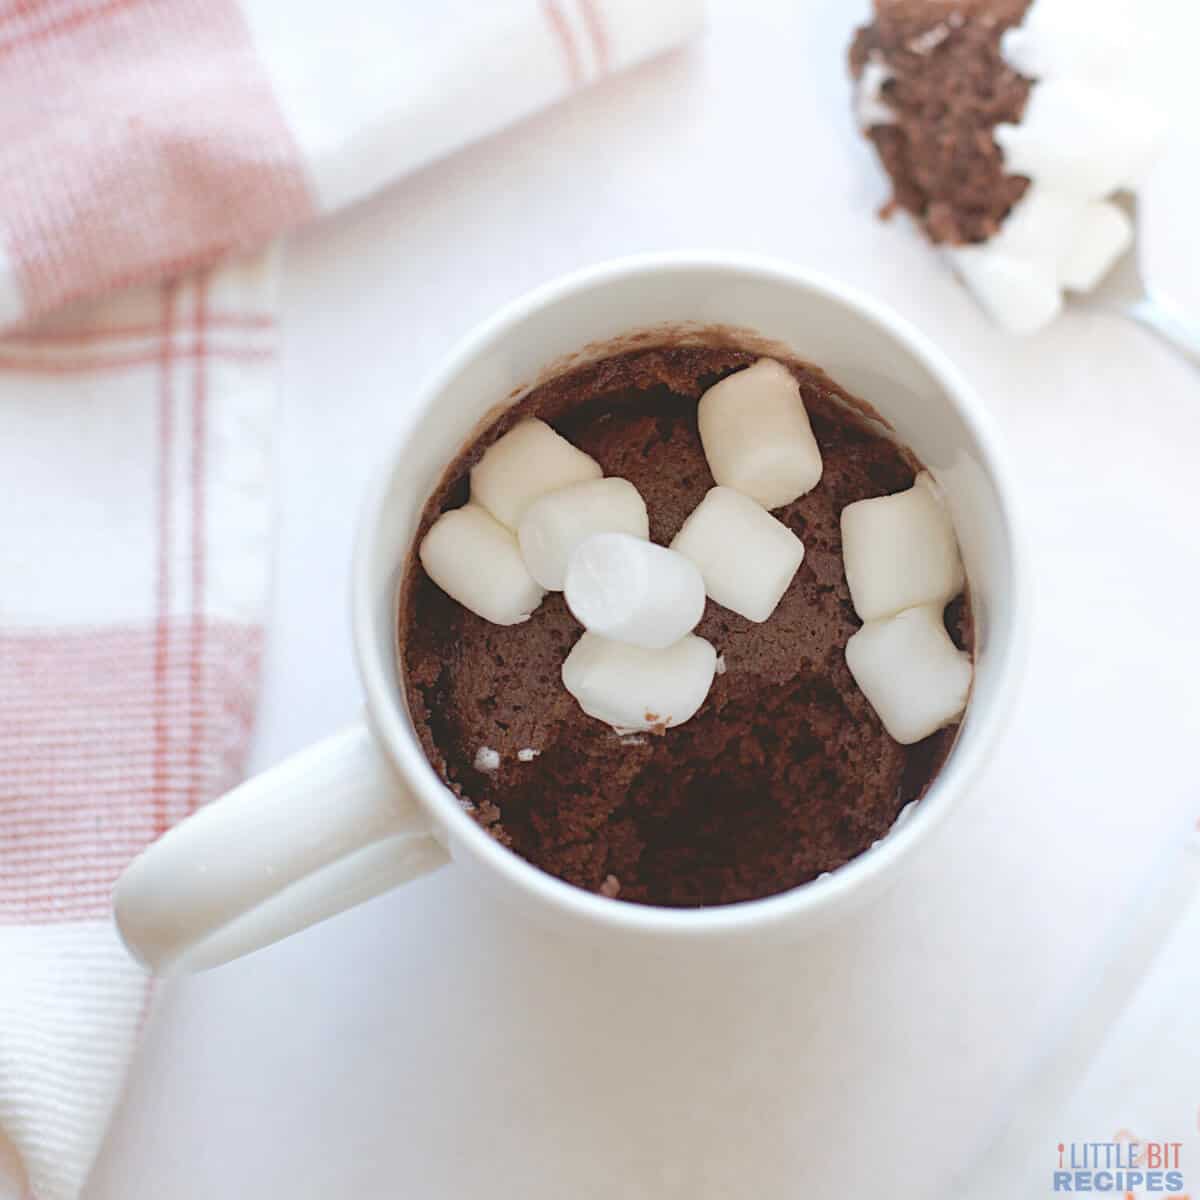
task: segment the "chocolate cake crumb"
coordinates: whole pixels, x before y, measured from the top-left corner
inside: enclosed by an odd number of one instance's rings
[[[659,736],[623,736],[584,714],[561,682],[561,664],[582,631],[558,593],[548,595],[530,621],[507,628],[487,623],[439,591],[410,555],[399,600],[398,644],[410,713],[424,751],[436,770],[492,835],[539,868],[595,893],[619,883],[621,901],[677,906],[712,905],[762,897],[797,886],[850,860],[887,832],[903,806],[922,795],[952,747],[954,728],[905,748],[889,738],[845,667],[844,646],[858,626],[843,571],[839,517],[846,503],[911,487],[920,464],[856,412],[852,401],[819,370],[791,361],[824,459],[824,474],[818,488],[774,513],[806,542],[805,560],[770,620],[757,625],[709,601],[697,631],[737,667],[717,676],[697,716]],[[606,474],[630,479],[647,502],[652,540],[666,545],[713,483],[698,435],[697,400],[708,387],[758,356],[728,345],[672,345],[626,353],[575,369],[537,388],[504,414],[451,464],[424,509],[417,542],[440,513],[467,501],[469,466],[520,418],[539,416],[599,462]],[[481,745],[510,763],[524,747],[541,753],[516,768],[481,775],[472,764]],[[960,648],[973,645],[969,608],[962,598],[947,609],[948,627]]]
[[[982,242],[993,236],[1029,184],[1027,177],[1008,173],[993,131],[997,125],[1021,120],[1033,81],[1013,70],[1000,53],[1003,32],[1023,20],[1031,0],[874,0],[875,21],[857,31],[850,52],[851,74],[859,80],[868,61],[883,63],[891,77],[882,86],[882,98],[895,116],[889,124],[873,124],[866,132],[892,181],[893,195],[882,216],[899,207],[913,215],[933,243],[960,244]]]

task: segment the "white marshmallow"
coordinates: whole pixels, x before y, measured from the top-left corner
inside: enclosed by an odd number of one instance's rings
[[[1125,5],[1104,0],[1037,0],[1026,14],[1021,24],[1006,30],[1000,46],[1006,62],[1020,73],[1036,80],[1064,77],[1111,80],[1120,67],[1120,58],[1134,40],[1135,29],[1124,16]]]
[[[534,500],[526,510],[518,526],[518,541],[526,563],[536,581],[548,590],[563,590],[567,563],[572,550],[591,535],[603,532],[620,532],[644,539],[649,537],[649,522],[645,504],[635,487],[625,479],[615,478],[590,479],[553,491]]]
[[[1066,78],[1045,81],[1034,86],[1020,123],[999,124],[993,134],[1004,155],[1006,168],[1010,173],[1028,175],[1039,185],[1085,200],[1102,198],[1137,182],[1161,141],[1161,123],[1156,113],[1135,94]]]
[[[612,641],[589,632],[584,634],[570,652],[562,668],[563,684],[579,703],[584,712],[622,732],[678,726],[697,713],[709,691],[715,671],[716,651],[709,642],[690,634],[667,648],[654,650]]]
[[[1080,202],[1073,197],[1046,187],[1031,187],[1010,211],[999,231],[987,244],[1010,255],[1040,262],[1055,263],[1063,245],[1071,239]]]
[[[1121,209],[1102,201],[1088,201],[1042,186],[1033,186],[1011,211],[997,234],[985,244],[949,248],[947,252],[963,280],[994,319],[1015,334],[1032,333],[1049,323],[1062,308],[1062,288],[1086,292],[1095,286],[1132,242],[1134,229]]]
[[[609,639],[655,650],[668,647],[693,630],[703,615],[706,599],[704,582],[696,566],[680,553],[624,533],[599,533],[585,540],[572,553],[566,573],[565,599],[569,608],[587,630]]]
[[[918,605],[932,604],[944,606],[963,587],[963,572],[952,522],[931,477],[922,471],[911,489],[899,493],[855,502],[842,509],[841,526],[845,572],[855,609],[863,621],[874,621]]]
[[[520,553],[515,535],[484,509],[473,503],[441,515],[425,535],[419,548],[420,561],[433,582],[464,607],[496,625],[512,625],[526,621],[541,602],[544,592],[530,574]]]
[[[1059,278],[1064,289],[1080,292],[1090,292],[1106,276],[1117,260],[1133,244],[1134,232],[1132,223],[1126,213],[1111,203],[1096,200],[1080,210],[1072,238],[1066,244],[1066,252],[1059,263]]]
[[[855,681],[893,739],[904,746],[915,743],[958,719],[965,708],[971,685],[973,670],[970,657],[955,647],[944,626],[940,606],[930,605],[906,610],[885,620],[868,622],[850,638],[846,648],[846,662]]]
[[[1008,215],[997,234],[984,244],[949,247],[947,252],[963,280],[993,319],[1012,332],[1027,335],[1053,321],[1062,308],[1061,285],[1057,271],[1058,261],[1074,237],[1079,202],[1050,189],[1031,187]]]
[[[765,358],[717,383],[702,396],[698,409],[699,433],[715,483],[734,488],[769,509],[787,504],[814,488],[822,474],[822,460],[796,379],[786,367],[772,359]]]
[[[558,434],[546,423],[537,419],[529,419],[519,423],[489,447],[470,473],[471,499],[485,508],[501,523],[515,531],[527,507],[541,495],[585,480],[601,478],[602,470],[598,463]]]
[[[753,500],[728,487],[718,486],[710,490],[684,523],[672,543],[672,548],[691,560],[701,572],[708,595],[719,604],[755,622],[764,622],[771,616],[803,560],[805,546],[793,532]]]
[[[963,281],[993,320],[1012,333],[1023,335],[1034,333],[1054,320],[1062,310],[1062,295],[1056,274],[1051,265],[1006,255],[989,241],[983,244],[948,248],[947,253]]]

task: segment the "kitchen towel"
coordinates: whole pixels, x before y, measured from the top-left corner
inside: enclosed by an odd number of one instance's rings
[[[0,0],[0,326],[12,326],[0,348],[0,716],[0,1196],[69,1200],[84,1186],[134,1050],[150,986],[116,941],[109,914],[109,891],[119,871],[149,840],[238,779],[252,727],[269,590],[277,252],[260,248],[284,229],[348,204],[392,180],[597,78],[676,44],[700,24],[700,0],[444,0],[440,4],[370,0],[339,6],[294,0]]]
[[[7,497],[0,523],[0,1147],[0,1180],[20,1196],[18,1159],[37,1198],[74,1196],[94,1156],[132,1053],[149,983],[118,943],[109,912],[111,885],[122,868],[149,840],[237,779],[253,720],[269,575],[271,528],[269,469],[273,408],[275,263],[270,253],[237,266],[123,294],[0,342],[0,473]]]
[[[700,25],[702,0],[362,0],[337,6],[314,0],[5,0],[0,3],[0,327],[82,296],[178,273],[355,201],[426,162],[555,101],[575,88],[679,43]]]

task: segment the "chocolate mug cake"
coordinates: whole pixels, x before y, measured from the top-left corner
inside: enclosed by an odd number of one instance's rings
[[[478,433],[447,467],[426,503],[398,596],[397,645],[409,712],[428,761],[481,824],[515,853],[571,884],[625,901],[666,906],[717,905],[769,896],[834,870],[871,846],[926,791],[951,749],[970,685],[973,625],[951,523],[923,466],[868,409],[815,367],[780,353],[768,357],[717,331],[613,354],[572,369],[534,388]]]

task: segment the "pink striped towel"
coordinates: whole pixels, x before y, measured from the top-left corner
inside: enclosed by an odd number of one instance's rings
[[[108,913],[115,875],[144,844],[237,778],[251,732],[269,582],[276,258],[272,250],[249,253],[286,227],[350,203],[404,172],[554,100],[585,82],[677,43],[698,26],[700,0],[446,0],[434,6],[367,0],[345,7],[268,0],[0,0],[0,325],[21,325],[0,340],[0,475],[9,501],[0,514],[0,1194],[66,1200],[82,1189],[135,1046],[148,983],[117,945]]]

